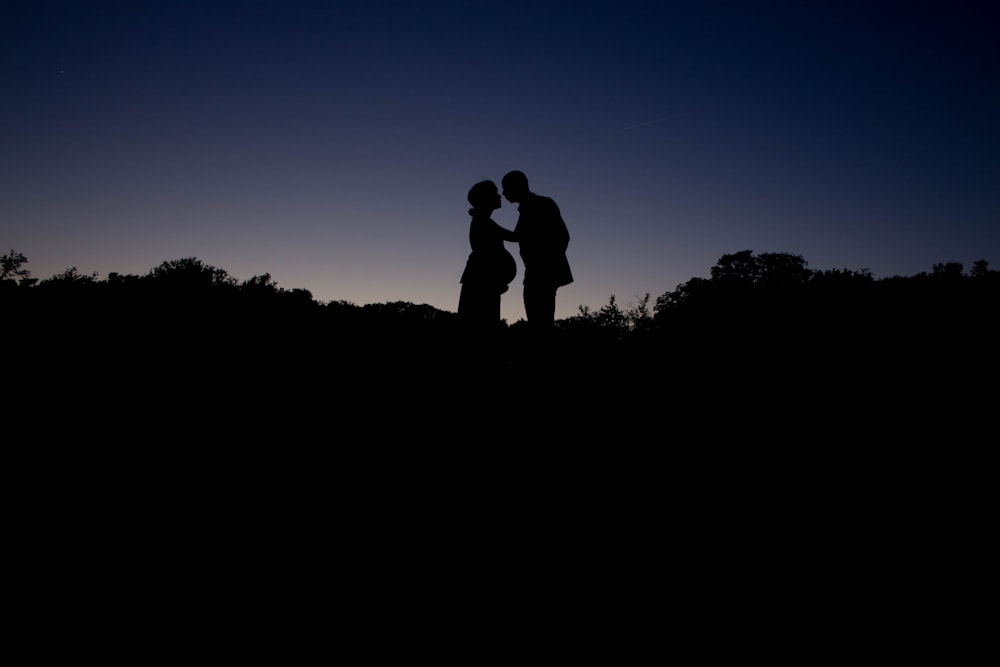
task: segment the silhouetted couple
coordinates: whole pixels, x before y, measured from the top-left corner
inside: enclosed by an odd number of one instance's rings
[[[533,341],[545,341],[554,324],[557,289],[574,281],[566,254],[570,235],[554,199],[533,193],[523,172],[511,171],[502,178],[503,195],[509,202],[518,204],[519,218],[512,232],[492,220],[492,213],[501,207],[501,198],[495,182],[487,180],[476,183],[467,194],[472,218],[469,235],[471,250],[462,278],[458,312],[469,333],[485,345],[492,347],[500,330],[500,312],[501,296],[516,275],[516,263],[504,245],[506,241],[517,243],[524,268],[523,299],[528,326]]]

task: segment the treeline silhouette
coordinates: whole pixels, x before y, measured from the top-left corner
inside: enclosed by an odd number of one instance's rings
[[[502,337],[491,364],[467,345],[456,313],[421,304],[398,302],[359,305],[346,301],[319,302],[306,290],[281,288],[267,273],[242,281],[193,257],[164,262],[144,275],[83,275],[74,268],[46,279],[32,278],[26,256],[13,250],[0,257],[0,294],[13,366],[25,392],[37,397],[73,396],[88,404],[172,403],[177,409],[238,410],[246,419],[278,408],[346,417],[373,407],[413,415],[437,406],[446,414],[457,401],[465,405],[496,395],[515,402],[527,394],[550,405],[565,404],[558,413],[565,422],[595,418],[594,408],[630,412],[689,420],[692,406],[719,410],[718,419],[810,415],[834,419],[839,408],[916,420],[929,405],[984,405],[995,383],[997,306],[1000,302],[1000,273],[979,260],[966,272],[959,262],[942,263],[916,275],[875,279],[868,270],[811,270],[799,254],[743,251],[721,256],[707,279],[694,278],[651,300],[648,293],[636,303],[621,305],[614,294],[598,309],[580,305],[578,314],[558,321],[548,346],[539,354],[526,322],[502,323]]]

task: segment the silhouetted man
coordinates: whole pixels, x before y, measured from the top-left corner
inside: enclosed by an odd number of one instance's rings
[[[530,192],[527,177],[523,172],[514,170],[508,173],[502,179],[503,196],[509,201],[518,204],[519,216],[514,231],[524,266],[523,299],[527,322],[536,333],[550,328],[554,323],[556,292],[559,287],[572,283],[573,278],[566,254],[569,241],[569,233],[557,205],[553,199]]]

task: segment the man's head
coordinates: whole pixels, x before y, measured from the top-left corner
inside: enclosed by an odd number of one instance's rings
[[[507,200],[514,203],[521,202],[525,196],[529,193],[528,181],[526,175],[520,171],[515,170],[507,173],[502,179],[503,195]]]

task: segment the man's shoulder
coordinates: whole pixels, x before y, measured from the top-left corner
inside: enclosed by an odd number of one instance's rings
[[[550,197],[533,193],[532,192],[529,196],[530,207],[536,209],[553,209],[558,210],[558,207],[554,199]]]

